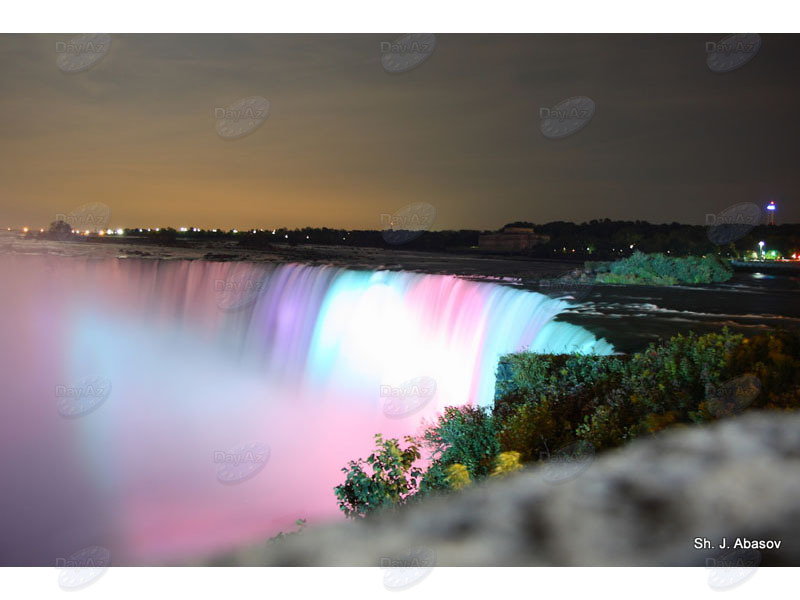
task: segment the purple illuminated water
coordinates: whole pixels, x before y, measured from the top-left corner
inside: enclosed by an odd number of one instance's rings
[[[301,517],[313,524],[341,518],[332,489],[344,479],[340,470],[349,460],[369,454],[376,431],[395,437],[416,432],[422,418],[432,419],[444,406],[491,402],[497,356],[524,346],[543,352],[575,351],[609,353],[612,347],[580,327],[552,320],[567,304],[536,293],[439,275],[358,271],[292,264],[279,266],[195,261],[151,261],[0,255],[0,330],[3,334],[1,444],[3,449],[0,524],[3,530],[0,563],[49,565],[88,545],[110,549],[114,564],[162,564],[199,558],[243,544],[263,541]]]

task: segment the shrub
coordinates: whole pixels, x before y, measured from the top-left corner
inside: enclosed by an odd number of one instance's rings
[[[702,284],[726,281],[732,277],[733,272],[732,267],[716,255],[712,254],[701,257],[692,256],[686,257],[675,257],[657,253],[647,254],[637,251],[630,257],[618,260],[598,271],[597,281],[602,283],[654,285],[674,285],[679,283]]]
[[[427,489],[435,489],[442,480],[440,469],[455,464],[464,465],[471,478],[482,478],[488,476],[500,447],[495,436],[494,421],[486,408],[470,406],[447,407],[434,425],[426,430],[422,436],[421,444],[432,450],[433,471],[426,473],[424,480]]]
[[[522,469],[524,467],[520,463],[520,452],[509,451],[500,453],[497,457],[494,470],[492,471],[491,476],[494,477],[503,476]]]
[[[800,340],[796,332],[774,332],[747,339],[724,328],[722,333],[677,335],[663,343],[650,345],[645,351],[625,357],[603,356],[549,356],[524,353],[503,356],[499,365],[494,412],[497,434],[502,450],[519,452],[523,462],[536,460],[550,448],[561,447],[579,439],[590,442],[599,450],[616,447],[634,438],[654,434],[668,427],[707,422],[750,408],[797,409],[800,405]]]
[[[459,490],[471,484],[472,481],[468,470],[464,465],[456,463],[451,465],[446,469],[448,486],[449,485],[452,490]]]
[[[389,508],[396,508],[404,504],[409,497],[416,493],[421,470],[413,466],[414,462],[420,458],[420,453],[413,437],[408,436],[404,439],[409,445],[405,450],[401,450],[397,439],[384,440],[381,434],[375,434],[377,451],[372,453],[366,460],[350,461],[347,467],[342,469],[346,476],[346,481],[334,489],[341,510],[349,517],[364,517],[372,513]]]
[[[578,443],[596,452],[617,447],[635,438],[657,434],[663,429],[713,421],[750,409],[797,410],[800,406],[800,336],[797,331],[774,331],[747,338],[724,329],[719,333],[678,335],[628,356],[542,355],[525,352],[502,356],[498,365],[495,402],[492,410],[472,406],[448,407],[417,441],[408,437],[409,447],[401,452],[396,441],[375,437],[381,451],[366,459],[374,474],[368,475],[361,460],[349,463],[346,483],[335,488],[341,509],[349,516],[363,516],[382,507],[399,506],[433,492],[450,492],[491,476],[502,476]],[[418,445],[430,448],[432,461],[424,474],[411,466],[419,456]]]
[[[280,531],[274,536],[268,539],[268,543],[273,544],[282,541],[288,537],[293,536],[301,535],[306,527],[307,523],[306,519],[299,518],[295,521],[295,525],[299,528],[295,531],[285,533]]]

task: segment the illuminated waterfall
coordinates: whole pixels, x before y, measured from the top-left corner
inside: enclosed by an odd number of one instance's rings
[[[0,521],[5,532],[1,564],[55,565],[55,560],[91,544],[110,549],[114,564],[157,564],[183,561],[243,544],[262,541],[304,516],[312,524],[340,516],[332,488],[343,481],[342,466],[371,452],[375,432],[395,437],[416,432],[422,418],[430,419],[446,405],[491,402],[498,355],[525,347],[541,352],[613,352],[610,345],[578,327],[552,319],[568,305],[539,294],[449,276],[348,270],[330,267],[177,261],[101,260],[33,256],[0,256],[3,397],[0,442],[4,451]]]

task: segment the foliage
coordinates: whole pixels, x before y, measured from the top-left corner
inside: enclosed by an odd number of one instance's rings
[[[449,493],[492,476],[501,476],[523,468],[525,464],[546,459],[551,453],[582,443],[599,452],[622,445],[633,439],[655,435],[667,428],[682,427],[728,418],[749,409],[792,410],[800,409],[800,331],[776,330],[746,338],[725,328],[720,333],[676,335],[641,352],[623,356],[545,355],[523,352],[502,356],[498,365],[495,402],[491,410],[472,406],[450,407],[417,439],[405,438],[411,445],[401,453],[395,440],[376,439],[382,451],[366,460],[377,471],[370,477],[364,472],[362,461],[350,462],[346,484],[335,488],[342,509],[349,516],[362,516],[379,508],[402,505],[431,493]],[[410,467],[419,454],[418,445],[432,450],[431,461],[424,473]]]
[[[347,467],[341,470],[346,474],[346,481],[334,489],[341,510],[350,518],[362,517],[381,510],[400,506],[417,491],[421,469],[413,466],[420,457],[419,449],[412,437],[408,436],[404,438],[408,445],[405,450],[401,450],[397,439],[384,440],[381,434],[375,434],[376,449],[365,461],[361,459],[349,462]]]
[[[301,535],[307,525],[306,519],[299,518],[295,521],[295,525],[299,528],[295,531],[285,533],[280,531],[274,536],[268,539],[268,543],[274,543],[279,542],[290,536]]]
[[[500,447],[495,435],[494,421],[492,416],[486,408],[469,406],[447,407],[434,425],[428,428],[422,436],[421,444],[432,450],[433,463],[424,476],[421,487],[424,492],[444,489],[448,487],[445,469],[454,464],[463,464],[472,479],[478,479],[488,476]]]
[[[503,476],[522,469],[523,467],[520,461],[520,453],[515,451],[501,452],[497,457],[494,470],[492,471],[491,476],[494,477]]]
[[[744,375],[751,377],[758,383],[759,393],[747,402],[746,408],[768,410],[796,410],[800,405],[800,337],[797,333],[786,330],[778,330],[767,334],[763,334],[744,339],[732,349],[724,371],[725,382]],[[700,413],[697,417],[698,423],[710,419],[705,412],[708,408],[708,402],[703,402],[700,407]]]
[[[53,237],[59,239],[65,239],[71,236],[72,232],[72,226],[63,220],[56,220],[58,221],[51,222],[48,229],[48,237]]]
[[[646,254],[638,251],[631,256],[611,263],[607,272],[598,272],[597,281],[603,283],[612,283],[654,285],[674,285],[679,283],[702,284],[726,281],[732,277],[733,269],[714,253],[701,257],[692,256],[686,257],[669,256],[659,253]]]
[[[800,409],[800,338],[796,332],[778,331],[747,338],[723,328],[721,333],[677,335],[665,342],[651,345],[643,352],[624,357],[608,356],[553,356],[522,353],[502,357],[499,368],[494,412],[502,451],[519,451],[523,462],[536,460],[551,448],[560,447],[581,439],[590,442],[599,450],[615,447],[637,437],[655,434],[668,427],[709,422],[732,413],[719,409],[721,396],[730,396],[734,388],[734,413],[750,408]]]
[[[448,466],[446,470],[447,476],[447,482],[451,489],[455,490],[459,490],[471,484],[472,481],[467,467],[461,464],[456,463]]]
[[[537,233],[550,237],[550,242],[535,245],[519,252],[532,257],[604,260],[617,260],[631,255],[635,250],[648,253],[661,252],[674,256],[700,256],[718,253],[729,258],[737,258],[758,248],[758,241],[765,240],[767,248],[788,256],[800,250],[800,228],[797,224],[763,225],[756,226],[747,234],[723,246],[718,246],[709,239],[708,226],[673,223],[665,224],[653,224],[642,221],[614,221],[603,219],[580,223],[557,221],[541,224],[522,222],[517,224],[532,227]],[[187,222],[190,230],[180,233],[170,228],[138,232],[135,237],[143,243],[155,243],[172,246],[183,246],[189,241],[229,242],[248,249],[267,250],[275,243],[297,245],[393,248],[397,246],[388,243],[382,230],[348,230],[323,227],[290,229],[282,227],[267,231],[246,232],[200,229]],[[486,253],[478,249],[480,230],[438,230],[425,232],[403,244],[403,249],[433,252],[449,251]],[[92,242],[93,238],[75,237],[79,241]],[[594,272],[602,272],[608,268],[598,267]],[[307,248],[315,256],[317,251]]]

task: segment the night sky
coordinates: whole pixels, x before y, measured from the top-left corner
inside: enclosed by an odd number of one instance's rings
[[[111,35],[112,46],[101,62],[82,72],[66,73],[58,68],[56,45],[77,35],[0,35],[0,133],[1,227],[46,227],[56,216],[93,201],[112,207],[112,227],[183,226],[234,228],[324,226],[357,229],[381,229],[380,216],[417,201],[436,206],[435,229],[495,229],[510,221],[585,221],[603,218],[703,224],[706,216],[741,202],[778,201],[777,223],[800,222],[798,151],[800,124],[800,36],[764,34],[759,52],[745,65],[726,73],[714,72],[706,63],[705,44],[727,36],[719,33],[685,35],[437,35],[435,51],[419,67],[403,73],[388,73],[381,64],[381,44],[402,35]],[[586,127],[563,139],[551,140],[541,133],[539,109],[575,96],[591,97],[597,110]],[[258,129],[240,139],[224,139],[217,134],[215,110],[249,96],[262,96],[270,101],[269,116]]]

